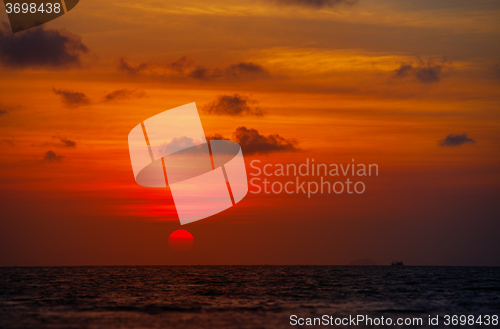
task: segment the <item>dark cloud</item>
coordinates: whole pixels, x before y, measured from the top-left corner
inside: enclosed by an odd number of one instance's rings
[[[62,100],[66,107],[71,108],[75,108],[84,105],[88,105],[90,104],[90,100],[88,99],[86,95],[80,92],[76,92],[65,90],[60,90],[62,89],[57,90],[53,87],[53,91],[55,94],[60,96]]]
[[[65,157],[61,155],[57,155],[54,151],[50,150],[45,153],[44,158],[40,161],[43,163],[56,163],[64,161]]]
[[[401,63],[399,68],[395,70],[394,76],[397,78],[412,78],[419,82],[428,84],[440,82],[441,78],[443,69],[447,66],[447,62],[443,60],[442,62],[436,64],[431,60],[425,62],[419,59],[416,64],[410,63]]]
[[[6,110],[2,109],[1,105],[0,108],[0,115],[6,114],[8,112]]]
[[[247,128],[244,126],[239,126],[233,134],[233,140],[239,143],[244,153],[249,155],[254,154],[267,154],[277,152],[300,151],[300,148],[297,147],[298,143],[295,139],[286,139],[277,134],[273,134],[266,136],[262,135],[255,129],[251,128]],[[229,139],[220,134],[216,133],[215,134],[206,136],[207,140],[229,140]]]
[[[116,100],[120,100],[134,98],[141,98],[146,96],[146,95],[145,91],[140,90],[119,89],[121,90],[116,90],[106,95],[103,100],[105,102]]]
[[[225,72],[228,77],[233,77],[238,79],[245,78],[257,78],[264,77],[268,76],[268,72],[261,66],[254,63],[248,62],[240,62],[240,63],[232,65],[226,68]]]
[[[229,140],[229,138],[226,138],[220,134],[216,133],[215,134],[206,136],[206,139],[209,140]]]
[[[237,80],[252,80],[257,79],[266,78],[270,76],[269,72],[261,66],[257,64],[249,62],[240,62],[240,63],[231,65],[223,69],[218,68],[210,69],[200,65],[196,66],[196,68],[188,74],[188,77],[199,80],[228,80],[232,81]]]
[[[208,69],[202,66],[197,66],[193,71],[188,74],[188,77],[200,80],[206,80],[213,79],[216,75],[208,70]]]
[[[17,69],[45,67],[43,68],[62,68],[77,67],[81,66],[81,57],[85,54],[89,52],[88,48],[83,44],[79,36],[63,30],[47,29],[46,31],[43,26],[30,29],[16,34],[12,33],[5,22],[0,25],[0,62],[5,67]]]
[[[395,76],[399,78],[403,78],[406,77],[411,74],[411,73],[414,68],[411,64],[403,63],[402,62],[400,66],[395,72]]]
[[[237,128],[233,135],[234,140],[240,144],[245,154],[266,154],[276,152],[299,151],[297,140],[290,139],[286,139],[277,134],[273,134],[266,136],[260,134],[256,129],[248,128],[242,126]]]
[[[148,64],[147,63],[143,63],[136,65],[129,64],[124,57],[120,57],[118,61],[118,70],[129,74],[134,75],[138,73],[147,69],[148,68]]]
[[[163,76],[176,79],[192,79],[206,81],[228,81],[249,80],[267,78],[271,75],[265,68],[255,63],[249,62],[241,62],[221,68],[210,68],[196,63],[194,59],[188,56],[182,56],[180,59],[165,63],[146,63],[134,64],[128,63],[122,56],[119,60],[118,65],[118,70],[133,75],[140,73],[140,72]]]
[[[170,62],[160,64],[151,62],[149,63],[132,64],[128,62],[124,57],[120,57],[118,61],[118,71],[126,73],[133,75],[135,75],[141,72],[146,72],[159,74],[163,75],[167,75],[173,73],[185,75],[187,70],[193,71],[195,60],[187,56],[182,56],[180,59]]]
[[[463,134],[451,134],[447,136],[443,139],[439,141],[439,145],[443,147],[457,147],[462,145],[468,143],[474,144],[476,142],[473,138],[469,138],[466,132]]]
[[[203,107],[203,111],[208,114],[215,115],[220,115],[241,116],[246,115],[261,116],[265,114],[264,111],[257,106],[257,101],[250,98],[242,95],[235,94],[233,95],[222,95],[218,96],[216,100],[208,104]]]
[[[274,3],[280,5],[300,6],[302,7],[317,8],[332,7],[343,4],[352,5],[358,2],[357,0],[267,0],[267,2]]]
[[[60,144],[59,145],[63,147],[74,148],[77,146],[76,142],[66,138],[52,137],[54,138],[58,138],[60,140]]]

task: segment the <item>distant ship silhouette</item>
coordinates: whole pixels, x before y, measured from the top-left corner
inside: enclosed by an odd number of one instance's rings
[[[404,265],[403,262],[404,261],[392,261],[391,264],[391,266],[402,266]]]

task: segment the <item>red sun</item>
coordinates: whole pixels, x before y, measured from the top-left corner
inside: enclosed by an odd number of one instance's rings
[[[193,245],[194,241],[194,239],[191,233],[185,230],[175,230],[169,237],[169,244],[172,249],[176,251],[187,251],[191,249]]]

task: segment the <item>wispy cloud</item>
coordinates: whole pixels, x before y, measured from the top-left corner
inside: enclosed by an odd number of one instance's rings
[[[188,68],[192,67],[195,62],[196,61],[192,58],[184,55],[178,60],[165,64],[168,67],[174,71],[181,73],[187,68]]]
[[[118,70],[129,74],[134,75],[138,73],[147,69],[148,68],[148,64],[147,63],[143,63],[136,65],[130,64],[129,61],[128,63],[124,57],[120,57],[118,60]]]
[[[151,62],[145,63],[133,64],[129,62],[122,56],[118,62],[118,71],[134,75],[141,73],[161,76],[176,79],[188,79],[204,81],[243,81],[267,78],[271,75],[265,68],[258,64],[253,62],[241,62],[220,68],[212,68],[199,64],[192,58],[188,56],[182,56],[180,59],[163,63],[155,63]]]
[[[77,147],[77,143],[69,138],[57,136],[52,136],[52,141],[37,144],[33,144],[33,146],[40,147],[45,147],[50,146],[66,148],[75,148]]]
[[[313,8],[317,8],[332,7],[343,4],[348,5],[352,5],[357,3],[357,0],[266,0],[267,2],[274,3],[279,4],[277,5],[297,6]]]
[[[2,138],[4,139],[0,139],[0,143],[2,143],[7,144],[11,146],[15,146],[15,143],[14,138]]]
[[[117,100],[122,100],[134,98],[141,98],[146,97],[146,93],[145,92],[141,90],[119,89],[107,94],[102,101],[107,102]]]

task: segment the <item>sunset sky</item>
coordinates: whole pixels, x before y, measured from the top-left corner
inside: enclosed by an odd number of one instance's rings
[[[358,259],[372,259],[381,266],[397,259],[411,265],[500,265],[500,34],[500,3],[496,1],[245,0],[185,1],[81,1],[70,13],[39,27],[13,34],[2,5],[0,9],[0,266],[28,265],[259,264],[347,264]],[[217,215],[181,227],[169,189],[141,187],[134,181],[127,142],[128,132],[139,123],[160,112],[196,101],[206,137],[226,137],[241,143],[248,173],[254,173],[249,162],[260,159],[261,164],[304,164],[308,158],[325,164],[378,163],[379,176],[362,178],[367,190],[361,195],[248,194],[239,204]],[[168,236],[177,229],[188,230],[194,237],[194,246],[188,253],[169,249]]]

